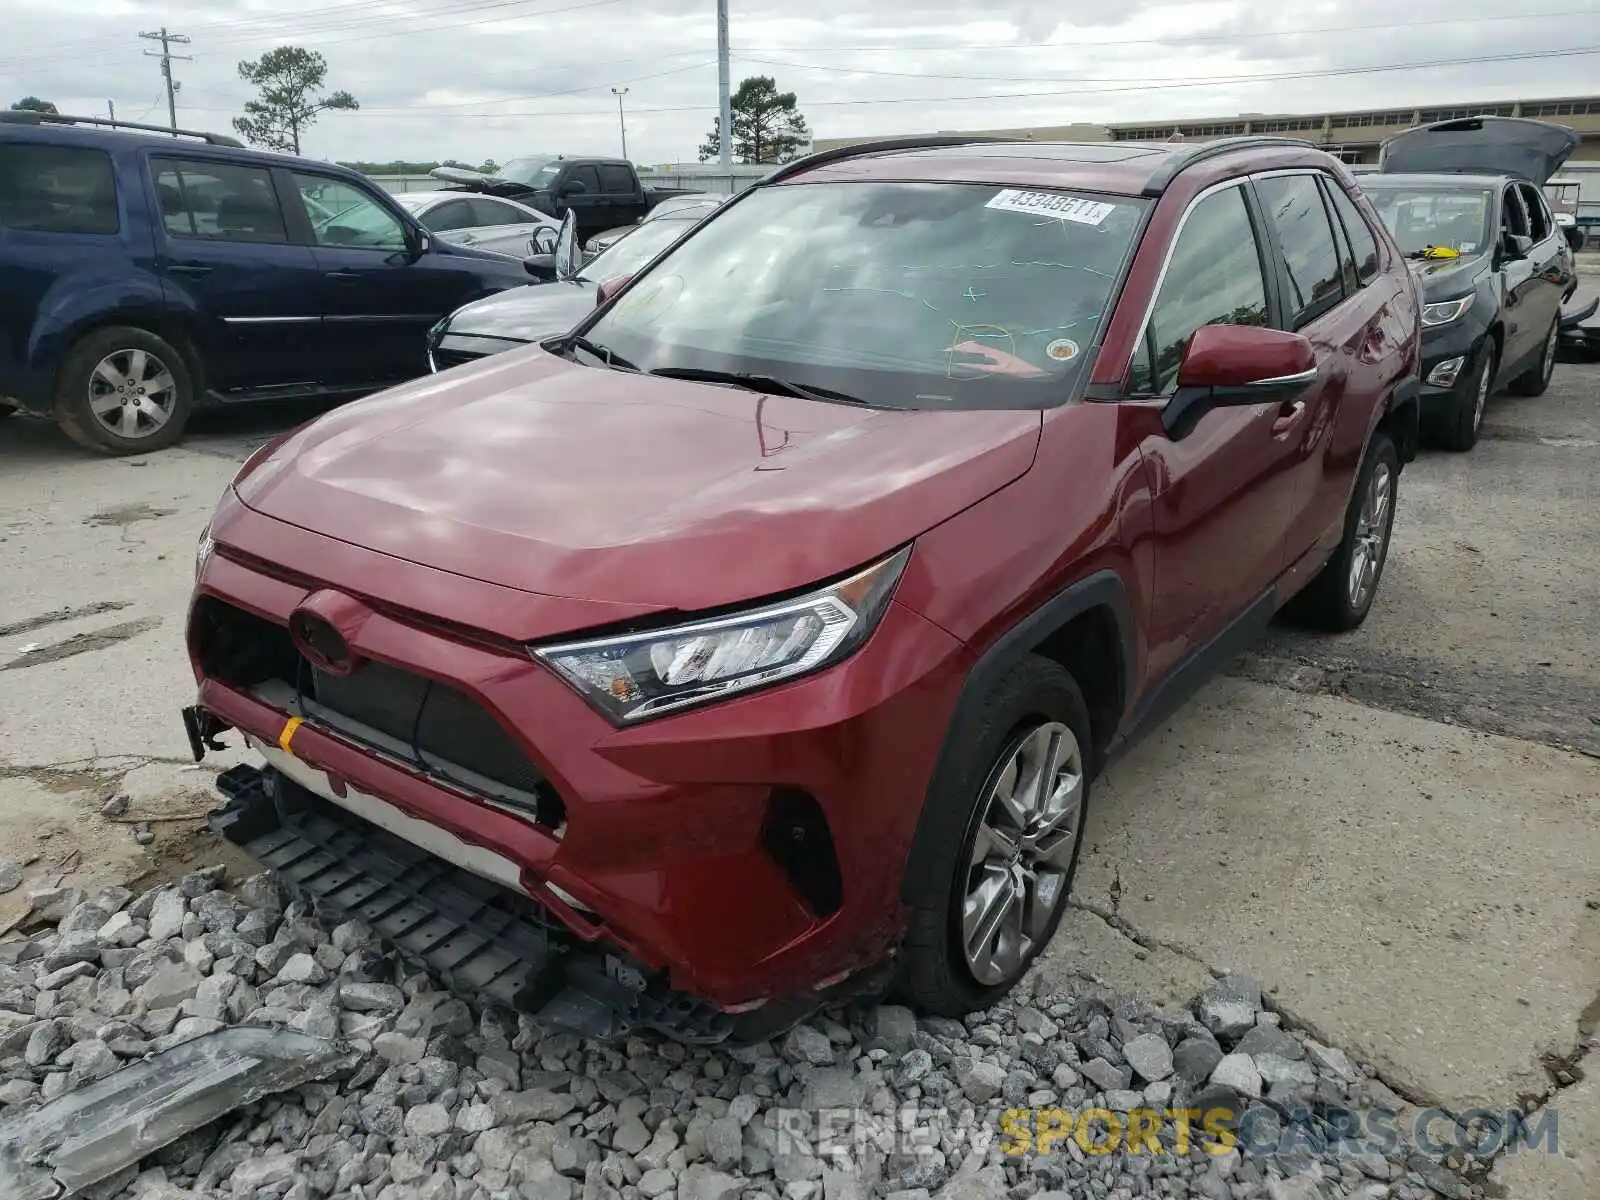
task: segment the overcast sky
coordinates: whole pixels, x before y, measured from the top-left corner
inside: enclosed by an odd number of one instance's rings
[[[941,129],[1121,121],[1574,95],[1600,91],[1597,55],[1570,52],[1600,40],[1595,0],[1425,0],[1415,9],[1386,0],[1171,2],[1167,0],[1006,0],[979,6],[948,0],[809,0],[731,0],[732,78],[771,73],[781,89],[794,91],[816,137],[917,132]],[[163,25],[193,38],[175,67],[180,125],[225,130],[252,92],[237,76],[237,62],[283,43],[316,48],[329,62],[329,85],[354,92],[362,111],[324,115],[302,146],[313,157],[369,160],[507,157],[549,151],[616,153],[620,141],[614,88],[625,88],[629,156],[642,163],[692,160],[717,111],[715,0],[55,0],[0,0],[0,105],[36,93],[68,112],[103,113],[112,99],[121,118],[165,121],[165,99],[153,44],[136,35]]]

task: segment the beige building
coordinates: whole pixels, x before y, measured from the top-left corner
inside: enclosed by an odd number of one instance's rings
[[[1381,141],[1415,125],[1475,115],[1519,116],[1552,121],[1573,128],[1584,140],[1571,161],[1600,161],[1600,96],[1410,107],[1303,114],[1244,113],[1235,116],[1155,122],[1146,121],[1108,125],[1076,124],[1026,128],[937,131],[1028,140],[1077,141],[1165,141],[1177,138],[1201,140],[1254,133],[1306,138],[1350,163],[1375,163]],[[815,138],[814,151],[875,140],[871,137]]]

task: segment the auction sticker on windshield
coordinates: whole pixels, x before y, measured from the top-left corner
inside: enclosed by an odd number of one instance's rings
[[[986,208],[1048,216],[1079,223],[1098,226],[1115,210],[1115,204],[1095,201],[1048,192],[1039,192],[1005,188],[986,203]]]

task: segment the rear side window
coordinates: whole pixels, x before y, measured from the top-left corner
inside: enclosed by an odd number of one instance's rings
[[[105,152],[96,149],[21,144],[0,145],[0,223],[11,229],[53,233],[114,234],[119,228],[116,186],[111,160]]]
[[[1289,285],[1288,302],[1292,328],[1300,328],[1343,300],[1340,259],[1327,213],[1314,177],[1307,174],[1268,177],[1256,180],[1256,186],[1285,260]]]
[[[207,161],[158,158],[152,161],[165,232],[174,237],[239,242],[278,244],[288,241],[283,215],[269,173],[261,169]]]
[[[631,193],[634,188],[633,177],[627,168],[619,164],[604,164],[599,167],[599,177],[602,190],[608,193]]]
[[[1532,238],[1536,242],[1542,241],[1551,235],[1551,220],[1547,214],[1540,191],[1530,185],[1522,184],[1517,186],[1528,215]]]
[[[1190,212],[1179,235],[1130,374],[1130,389],[1136,393],[1164,394],[1175,388],[1180,363],[1193,332],[1207,324],[1266,325],[1268,318],[1266,290],[1259,249],[1241,188],[1235,185],[1204,198]]]
[[[1326,189],[1353,253],[1358,282],[1362,286],[1370,282],[1379,272],[1379,259],[1377,242],[1363,214],[1337,181],[1324,180]]]

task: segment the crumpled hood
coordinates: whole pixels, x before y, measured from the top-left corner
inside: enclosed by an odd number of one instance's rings
[[[1380,148],[1379,169],[1384,173],[1512,175],[1542,185],[1560,169],[1580,143],[1579,135],[1567,127],[1531,119],[1483,116],[1438,122],[1408,130],[1386,140]]]
[[[567,331],[595,307],[594,286],[586,281],[560,281],[521,286],[490,295],[468,304],[452,313],[437,336],[453,335],[487,337],[529,342]]]
[[[1487,261],[1486,253],[1454,258],[1429,260],[1408,260],[1408,266],[1423,292],[1424,300],[1428,302],[1460,296],[1471,290],[1477,277],[1485,268]]]
[[[528,346],[335,409],[294,434],[237,486],[241,501],[266,516],[402,559],[530,593],[695,610],[782,593],[836,576],[881,556],[1021,476],[1033,461],[1043,418],[1038,411],[898,412],[827,403],[582,366]]]

